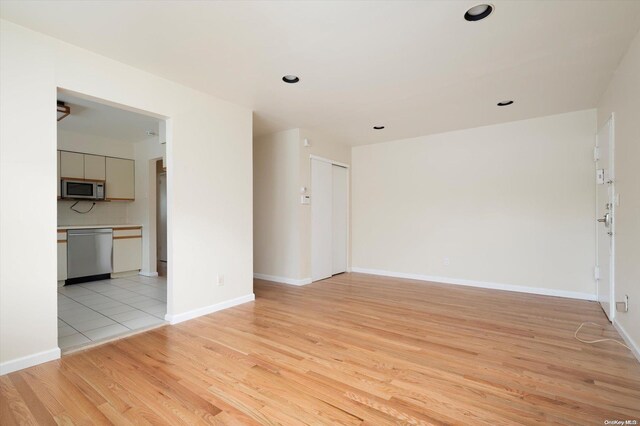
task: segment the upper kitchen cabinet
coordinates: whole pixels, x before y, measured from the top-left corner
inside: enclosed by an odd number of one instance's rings
[[[70,152],[64,151],[60,151],[60,178],[69,178],[84,179],[84,154],[80,153]]]
[[[106,171],[106,161],[104,156],[84,154],[84,180],[94,180],[105,181]]]
[[[106,200],[119,200],[132,201],[135,197],[135,173],[134,175],[135,164],[134,160],[106,157]]]
[[[120,201],[133,201],[135,198],[135,161],[128,159],[108,157],[99,155],[62,151],[58,151],[58,198],[60,198],[60,179],[74,179],[90,181],[104,181],[106,192],[105,200]]]

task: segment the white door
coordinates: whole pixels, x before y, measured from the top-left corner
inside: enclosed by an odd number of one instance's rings
[[[163,262],[167,262],[167,220],[166,177],[166,173],[160,173],[158,177],[157,185],[158,189],[157,200],[158,205],[157,216],[157,260]]]
[[[332,274],[332,234],[333,230],[332,217],[332,164],[327,162],[311,159],[311,200],[312,222],[311,249],[311,259],[312,263],[311,268],[312,282],[330,277]]]
[[[597,298],[610,321],[614,319],[615,314],[614,281],[614,212],[615,208],[614,195],[614,140],[613,117],[612,116],[599,131],[596,140],[596,198],[597,240]]]
[[[334,164],[332,167],[332,263],[332,274],[336,274],[346,272],[347,268],[348,218],[348,169]]]

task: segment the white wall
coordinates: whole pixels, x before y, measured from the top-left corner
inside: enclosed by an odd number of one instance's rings
[[[91,135],[61,129],[57,127],[57,149],[68,151],[88,153],[99,155],[130,159],[134,159],[134,143],[129,141]]]
[[[131,142],[63,130],[57,127],[57,149],[62,150],[123,158],[134,159],[134,144]],[[57,205],[57,225],[85,225],[108,224],[129,224],[128,216],[129,202],[111,202],[97,203],[87,214],[81,214],[69,209],[76,201],[58,200]],[[78,203],[75,208],[81,211],[85,211],[89,209],[92,203],[88,201]]]
[[[130,223],[128,209],[129,209],[128,202],[96,202],[92,209],[92,201],[80,201],[77,205],[75,200],[57,200],[57,223],[59,226],[66,225],[111,225],[126,224]],[[91,209],[88,213],[83,214],[75,212],[70,208],[75,204],[74,209],[81,211],[87,211]]]
[[[56,123],[53,111],[56,101],[55,78],[53,53],[37,34],[20,30],[0,20],[0,130],[0,375],[12,368],[26,366],[31,361],[42,361],[60,356],[57,346],[56,267],[56,133]],[[39,261],[36,268],[33,260]]]
[[[0,296],[0,369],[4,372],[57,356],[56,314],[56,211],[55,202],[56,160],[56,126],[55,115],[56,87],[106,101],[114,105],[153,113],[157,118],[171,117],[172,129],[167,144],[169,243],[170,250],[168,319],[178,321],[252,298],[252,114],[250,110],[237,106],[2,20],[0,24],[1,40],[0,82],[2,123],[0,150],[2,165],[0,187],[1,216],[0,221]],[[216,286],[216,274],[224,275],[224,286]],[[21,187],[14,186],[15,176],[21,176]]]
[[[596,126],[596,112],[589,110],[372,145],[354,147],[352,153],[352,236],[353,270],[371,270],[409,274],[446,282],[481,282],[513,286],[517,289],[534,288],[540,292],[592,298],[596,290],[593,278],[594,256],[594,195],[592,151]]]
[[[284,131],[254,139],[254,269],[257,274],[294,279],[300,278],[300,248],[298,206],[299,202],[298,174],[299,166],[299,148],[300,132],[298,128]]]
[[[615,296],[617,301],[622,301],[625,294],[629,296],[629,313],[616,313],[616,322],[618,326],[635,347],[636,356],[640,359],[640,32],[635,38],[628,52],[617,69],[609,86],[598,105],[598,127],[602,126],[611,114],[615,113],[615,162],[616,172],[615,183],[616,191],[620,196],[620,204],[616,209],[616,225]]]
[[[316,155],[346,164],[350,164],[350,146],[318,132],[305,129],[293,129],[256,138],[254,144],[254,267],[257,276],[295,284],[309,283],[311,279],[311,205],[301,205],[300,200],[302,187],[306,187],[311,197],[310,155]],[[305,137],[312,143],[310,147],[303,147]]]

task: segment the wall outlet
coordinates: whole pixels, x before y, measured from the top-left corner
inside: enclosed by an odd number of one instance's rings
[[[627,295],[625,295],[625,301],[624,299],[625,308],[624,312],[628,312],[629,308],[629,296]]]
[[[449,257],[444,257],[443,260],[443,264],[444,266],[448,266],[450,265],[450,261]]]
[[[224,275],[220,274],[218,274],[217,277],[217,285],[219,286],[223,286],[224,284]]]

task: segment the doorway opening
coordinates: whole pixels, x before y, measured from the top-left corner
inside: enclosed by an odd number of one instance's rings
[[[156,239],[157,243],[157,269],[159,277],[167,277],[167,271],[168,254],[167,245],[167,177],[166,168],[163,163],[162,159],[156,161],[156,187],[157,191],[156,200],[157,201],[156,212],[157,223],[156,230],[157,235]]]
[[[166,261],[161,276],[157,268],[157,164],[166,165],[166,118],[155,114],[80,94],[58,89],[58,107],[64,106],[65,114],[59,114],[57,138],[57,174],[58,304],[58,346],[65,353],[165,324],[168,298],[168,282]],[[165,253],[167,248],[166,168],[163,167],[164,179],[164,238],[163,242]]]

